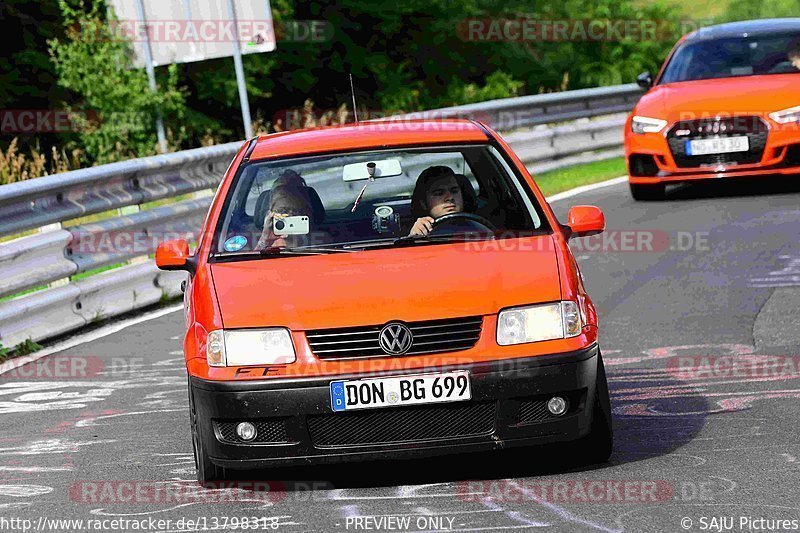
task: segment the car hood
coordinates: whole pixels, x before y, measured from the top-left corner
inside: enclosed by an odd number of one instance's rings
[[[665,119],[671,123],[680,120],[737,114],[755,114],[763,117],[772,112],[800,105],[800,74],[786,74],[728,78],[674,83],[656,86],[641,98],[634,110],[634,114]]]
[[[382,324],[392,320],[412,321],[492,314],[508,306],[560,300],[561,294],[555,244],[552,235],[516,239],[452,244],[421,245],[410,247],[309,256],[294,256],[212,264],[211,269],[224,327],[231,328],[282,326],[298,330]]]

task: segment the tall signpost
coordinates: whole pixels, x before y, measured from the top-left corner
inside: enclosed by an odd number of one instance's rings
[[[245,137],[249,139],[253,136],[252,124],[243,66],[238,25],[237,20],[234,0],[228,0],[229,10],[229,16],[233,23],[233,30],[234,34],[233,45],[233,55],[236,75],[239,95],[244,127]]]
[[[151,91],[157,93],[157,85],[155,75],[155,70],[152,58],[152,50],[149,33],[147,30],[147,20],[143,0],[136,0],[138,17],[144,26],[145,30],[145,40],[142,46],[143,55]],[[163,123],[163,119],[159,113],[156,120],[156,127],[160,153],[166,153],[168,150],[165,132]]]
[[[135,65],[140,68],[144,67],[147,71],[151,89],[156,91],[155,67],[168,64],[192,62],[224,57],[233,57],[243,120],[245,137],[252,137],[253,133],[242,58],[243,54],[270,52],[276,49],[276,43],[271,8],[269,0],[109,0],[121,26],[138,28],[132,36],[134,49],[136,54]],[[163,123],[160,116],[156,124],[161,151],[166,151],[166,140]]]

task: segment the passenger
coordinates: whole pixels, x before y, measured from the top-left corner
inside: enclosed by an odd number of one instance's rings
[[[791,64],[796,70],[800,71],[800,42],[798,42],[792,50],[788,54],[788,59]]]
[[[297,173],[291,170],[285,170],[273,184],[271,192],[269,207],[264,220],[263,230],[256,246],[256,250],[277,246],[281,247],[296,246],[303,243],[306,239],[306,235],[277,236],[274,232],[274,219],[289,216],[308,216],[310,224],[313,218],[313,209],[308,186],[303,178]]]
[[[412,217],[416,218],[409,235],[426,235],[432,231],[434,220],[448,214],[459,213],[463,211],[472,212],[475,208],[474,190],[465,176],[456,174],[448,166],[433,166],[424,170],[417,180],[412,196]]]
[[[767,73],[792,73],[800,71],[800,40],[791,46],[786,56],[786,59],[781,61],[772,67]]]

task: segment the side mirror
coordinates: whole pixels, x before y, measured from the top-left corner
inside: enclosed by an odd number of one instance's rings
[[[641,87],[645,89],[651,88],[653,83],[653,77],[649,71],[645,71],[637,76],[636,83]]]
[[[603,212],[597,206],[573,206],[570,210],[568,216],[569,238],[578,237],[584,237],[598,234],[603,232],[605,228],[605,220]]]
[[[155,259],[158,269],[170,271],[181,270],[192,272],[194,266],[190,259],[188,243],[181,238],[180,240],[172,240],[163,242],[159,244],[156,250]]]

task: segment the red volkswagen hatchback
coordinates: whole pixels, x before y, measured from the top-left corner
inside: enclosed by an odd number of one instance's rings
[[[557,442],[574,443],[581,458],[603,462],[612,451],[610,398],[598,342],[597,315],[567,242],[572,237],[600,233],[606,224],[599,208],[586,206],[572,208],[567,226],[558,222],[524,165],[495,132],[471,120],[362,125],[269,135],[248,141],[236,155],[213,200],[194,256],[184,240],[162,243],[155,257],[161,269],[183,269],[191,273],[185,292],[185,356],[188,373],[192,432],[198,476],[201,482],[225,476],[227,469],[470,452]]]

